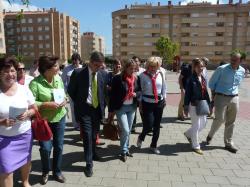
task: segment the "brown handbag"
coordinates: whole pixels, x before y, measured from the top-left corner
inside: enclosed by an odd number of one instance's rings
[[[103,134],[105,139],[109,139],[113,141],[119,140],[119,130],[117,126],[117,125],[114,124],[114,121],[104,124],[103,130]]]

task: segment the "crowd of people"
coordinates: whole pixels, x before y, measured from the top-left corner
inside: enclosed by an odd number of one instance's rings
[[[62,172],[64,135],[66,119],[66,105],[69,100],[72,116],[72,123],[75,130],[81,130],[86,164],[85,175],[90,178],[93,174],[93,162],[101,159],[96,149],[100,132],[100,125],[105,115],[105,107],[108,106],[108,113],[107,126],[116,117],[120,132],[120,159],[125,163],[128,157],[133,157],[133,153],[129,150],[130,146],[130,135],[135,129],[137,107],[142,120],[143,128],[137,139],[136,146],[140,149],[148,133],[153,132],[150,150],[155,154],[161,154],[157,143],[160,136],[161,122],[164,108],[167,104],[167,88],[166,71],[162,66],[162,58],[154,56],[150,57],[143,64],[137,56],[125,61],[113,59],[113,68],[111,72],[106,70],[104,54],[97,52],[93,52],[90,57],[89,63],[82,65],[80,55],[72,54],[72,63],[66,67],[59,74],[59,67],[58,58],[45,56],[40,57],[34,64],[29,75],[25,70],[25,64],[16,62],[13,58],[0,58],[0,98],[1,102],[0,113],[0,187],[13,187],[13,172],[20,168],[24,187],[30,187],[29,180],[29,174],[31,167],[31,156],[33,140],[31,127],[32,117],[38,112],[47,120],[53,135],[53,139],[46,141],[39,141],[42,173],[41,178],[41,184],[45,185],[49,179],[49,172],[52,171],[53,179],[63,184],[66,180]],[[238,88],[243,79],[245,71],[240,65],[242,56],[238,53],[232,53],[230,62],[218,67],[213,74],[210,80],[208,80],[206,66],[209,61],[206,57],[197,58],[188,64],[183,64],[179,78],[181,97],[178,113],[178,119],[183,121],[190,115],[192,126],[184,134],[194,152],[198,154],[203,154],[199,142],[199,132],[205,128],[208,116],[215,115],[211,128],[206,140],[210,144],[216,132],[223,123],[225,124],[225,131],[224,135],[225,149],[233,153],[238,152],[232,140],[236,117],[239,107]],[[49,161],[53,147],[53,164]],[[63,99],[60,103],[57,98],[59,94]],[[211,98],[209,94],[209,87],[211,91]]]

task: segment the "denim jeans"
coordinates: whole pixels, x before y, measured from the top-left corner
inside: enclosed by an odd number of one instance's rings
[[[144,141],[147,134],[148,133],[153,129],[153,134],[152,141],[150,147],[155,148],[157,147],[157,143],[159,138],[160,132],[160,125],[162,117],[164,107],[163,102],[165,101],[159,101],[159,103],[150,103],[142,101],[142,106],[143,124],[143,128],[142,132],[139,136],[139,139],[143,141]]]
[[[53,166],[52,170],[54,175],[61,175],[61,165],[62,161],[63,145],[64,139],[65,119],[65,115],[59,122],[53,123],[49,123],[49,125],[52,131],[53,135],[53,140],[45,141],[39,141],[40,149],[40,153],[42,165],[42,172],[46,174],[47,172],[48,174],[51,169],[50,157],[52,148],[53,146]]]
[[[116,114],[118,122],[121,132],[120,139],[121,153],[124,154],[128,152],[129,150],[129,138],[131,131],[132,126],[135,114],[136,109],[136,105],[132,104],[130,105],[123,105],[120,109],[116,111]]]

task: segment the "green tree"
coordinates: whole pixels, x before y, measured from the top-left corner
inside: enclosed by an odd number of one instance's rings
[[[163,63],[165,63],[169,64],[173,63],[173,60],[176,55],[178,55],[180,46],[179,43],[176,43],[172,41],[171,40],[169,37],[163,37],[163,36],[159,38],[156,43],[156,49],[159,53],[162,58],[163,58]]]
[[[30,0],[19,0],[22,4],[28,6],[30,4]],[[8,1],[11,5],[11,2],[15,2],[17,0],[8,0]]]
[[[231,54],[231,55],[236,53],[240,53],[241,55],[241,60],[245,60],[247,55],[247,52],[244,51],[239,49],[236,49],[232,51]]]

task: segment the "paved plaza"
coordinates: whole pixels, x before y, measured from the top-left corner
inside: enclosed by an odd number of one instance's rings
[[[119,141],[102,140],[107,144],[98,148],[98,152],[102,158],[101,162],[94,162],[94,174],[92,178],[86,178],[83,172],[85,166],[82,141],[77,141],[79,138],[79,132],[73,131],[69,120],[65,133],[64,151],[63,160],[63,173],[68,181],[64,185],[52,180],[52,176],[46,186],[49,187],[81,187],[85,186],[92,187],[96,186],[136,187],[176,187],[180,186],[187,187],[191,186],[204,187],[250,186],[250,78],[244,80],[241,86],[240,97],[240,112],[238,116],[234,137],[234,141],[236,145],[240,150],[237,154],[233,154],[223,149],[224,145],[223,140],[223,128],[216,134],[210,146],[205,146],[204,141],[201,148],[205,151],[203,157],[192,152],[189,144],[183,135],[183,132],[190,127],[190,120],[183,122],[176,120],[178,102],[180,96],[177,81],[177,74],[172,72],[168,72],[168,101],[167,106],[164,111],[162,122],[163,127],[160,134],[159,143],[160,155],[155,155],[150,153],[149,148],[151,137],[147,137],[140,150],[135,147],[138,134],[131,134],[131,151],[135,157],[129,158],[125,164],[119,160]],[[41,166],[38,143],[34,141],[32,161],[33,166],[30,179],[32,186],[40,186]],[[213,119],[209,119],[206,128],[201,132],[200,137],[201,142],[205,140],[211,125]],[[15,186],[21,186],[18,181],[21,176],[15,175]],[[141,132],[140,118],[138,118],[138,124],[137,133]]]

